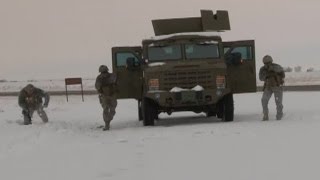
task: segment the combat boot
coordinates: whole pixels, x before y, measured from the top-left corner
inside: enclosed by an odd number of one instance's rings
[[[107,131],[110,130],[110,125],[107,125],[107,123],[103,129],[103,131]]]
[[[262,121],[263,120],[264,121],[268,121],[269,119],[268,115],[266,114],[264,114],[263,117]]]
[[[31,121],[24,121],[24,125],[31,125],[32,124]]]
[[[277,113],[276,118],[276,120],[281,120],[283,116],[283,113]]]
[[[22,124],[27,125],[33,124],[32,123],[31,118],[29,117],[24,117],[24,123]]]

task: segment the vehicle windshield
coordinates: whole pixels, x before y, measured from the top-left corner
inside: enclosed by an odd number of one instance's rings
[[[149,61],[159,61],[170,60],[174,60],[181,59],[182,57],[181,51],[181,47],[180,45],[176,45],[158,46],[150,45],[148,48],[148,57]]]
[[[191,44],[187,44],[185,45],[185,49],[186,59],[204,59],[211,58],[215,59],[220,57],[219,52],[219,48],[217,42],[212,42],[208,41],[210,42],[204,42]]]

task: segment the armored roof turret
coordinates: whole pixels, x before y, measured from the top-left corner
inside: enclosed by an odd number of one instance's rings
[[[164,19],[152,20],[155,35],[157,36],[162,35],[167,35],[176,33],[199,32],[219,32],[223,31],[230,30],[230,23],[229,18],[228,11],[224,11],[220,10],[215,13],[217,14],[215,14],[210,10],[201,10],[201,17],[178,18],[168,19]]]

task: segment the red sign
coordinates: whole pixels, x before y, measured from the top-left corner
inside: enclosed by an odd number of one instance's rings
[[[82,78],[65,78],[65,84],[67,85],[82,84]]]
[[[81,86],[82,101],[84,101],[83,95],[83,91],[82,78],[65,78],[65,82],[66,94],[67,102],[68,100],[68,92],[67,85],[73,85],[80,84]]]

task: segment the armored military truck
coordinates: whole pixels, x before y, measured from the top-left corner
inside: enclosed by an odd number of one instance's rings
[[[135,98],[138,102],[139,116],[139,120],[143,120],[144,126],[153,126],[160,112],[169,113],[180,111],[192,111],[198,113],[204,112],[208,117],[215,116],[222,119],[222,121],[233,121],[234,117],[234,105],[233,94],[240,93],[256,92],[256,77],[254,40],[249,40],[226,42],[222,40],[220,33],[230,29],[229,15],[227,11],[217,11],[215,15],[211,10],[201,10],[201,17],[152,20],[155,36],[148,39],[143,40],[141,46],[131,47],[112,47],[112,53],[113,71],[117,76],[118,99],[129,98]]]

